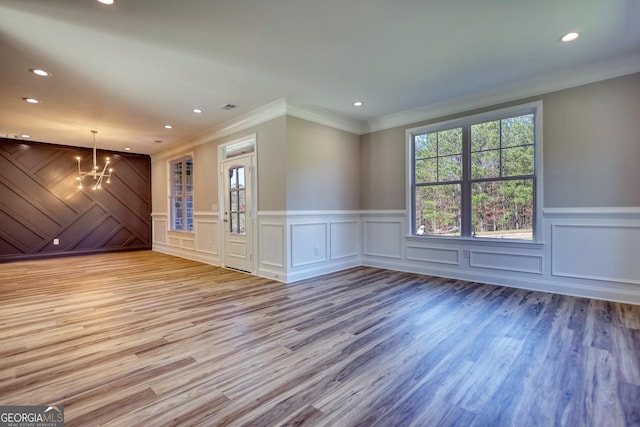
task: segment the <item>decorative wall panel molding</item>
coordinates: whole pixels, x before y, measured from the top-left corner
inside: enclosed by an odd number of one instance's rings
[[[286,258],[285,245],[285,223],[267,222],[262,222],[261,220],[259,237],[260,241],[260,266],[273,267],[280,269],[286,268],[285,262]]]
[[[576,278],[608,281],[625,283],[640,284],[640,225],[606,224],[553,224],[552,229],[552,275]]]
[[[472,267],[486,268],[506,271],[528,273],[542,274],[543,270],[543,259],[542,255],[517,254],[508,252],[471,250],[469,264]]]
[[[298,267],[311,264],[320,263],[327,261],[328,245],[327,235],[328,227],[327,223],[299,223],[291,225],[291,267]]]
[[[640,249],[640,208],[591,208],[587,209],[554,209],[540,219],[543,235],[541,242],[475,240],[471,239],[440,239],[407,235],[405,211],[293,211],[290,216],[284,211],[258,211],[258,275],[289,283],[327,273],[361,265],[373,266],[484,283],[640,304],[640,263],[636,262]],[[213,257],[203,258],[203,252],[172,247],[171,254],[212,263]],[[166,216],[154,215],[154,232],[166,226]],[[164,237],[155,235],[154,248],[165,252],[169,246],[155,244]],[[201,249],[200,234],[207,229],[197,227],[196,246]]]
[[[429,262],[442,264],[457,265],[459,264],[459,250],[455,249],[450,249],[435,247],[419,246],[407,245],[406,250],[406,257],[408,260]]]
[[[87,186],[82,191],[77,188],[77,167],[76,156],[83,157],[83,166],[92,162],[92,149],[70,147],[0,138],[0,261],[41,258],[65,255],[94,253],[151,248],[151,165],[149,156],[98,150],[98,158],[111,157],[114,171],[110,184],[104,185],[102,191],[95,191]]]
[[[330,260],[337,260],[352,257],[360,257],[360,243],[359,222],[356,220],[349,220],[347,221],[335,221],[330,223]]]
[[[402,258],[402,221],[390,219],[385,220],[373,219],[364,219],[364,255],[370,256],[394,258]]]

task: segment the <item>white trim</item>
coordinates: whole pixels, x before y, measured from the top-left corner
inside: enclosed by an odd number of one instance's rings
[[[502,274],[493,274],[488,270],[484,271],[472,270],[474,271],[403,262],[392,261],[367,257],[363,257],[361,265],[440,277],[493,285],[579,297],[626,303],[640,304],[640,287],[614,288],[607,288],[591,285],[587,283],[564,282],[548,280],[538,277]]]
[[[526,81],[504,86],[446,101],[430,104],[417,108],[371,119],[365,122],[341,114],[315,107],[300,105],[282,98],[257,108],[232,120],[211,128],[190,138],[181,141],[174,147],[151,155],[151,162],[162,160],[199,146],[250,128],[282,116],[288,115],[359,135],[375,132],[396,127],[409,125],[443,117],[449,115],[519,100],[552,92],[634,73],[640,71],[640,53],[617,58],[611,61],[588,64],[555,72]]]
[[[469,267],[480,268],[526,273],[539,274],[543,274],[543,255],[533,254],[524,254],[508,252],[492,251],[470,250],[469,253]],[[513,257],[536,259],[538,262],[537,268],[532,270],[528,269],[514,267],[508,268],[499,265],[483,264],[483,263],[474,261],[474,256],[479,254],[498,255],[498,256]]]
[[[454,119],[411,128],[405,130],[405,200],[406,212],[410,213],[405,225],[405,233],[408,237],[412,237],[415,206],[414,192],[415,186],[413,181],[414,161],[412,152],[414,136],[418,134],[430,133],[455,128],[469,127],[475,124],[527,114],[534,114],[534,171],[536,185],[533,200],[535,210],[533,220],[534,235],[530,243],[539,244],[543,242],[542,222],[543,184],[543,112],[543,101],[540,100],[489,111],[477,114],[467,115]],[[441,237],[430,235],[434,239],[441,239],[462,240],[477,239],[470,236],[450,237]],[[464,186],[464,181],[462,177],[459,185]],[[461,209],[463,209],[465,202],[461,200]],[[465,154],[464,147],[461,155]]]
[[[581,207],[577,208],[544,208],[543,211],[544,216],[552,218],[573,217],[577,216],[584,217],[608,217],[615,216],[613,217],[626,216],[640,216],[640,207]]]
[[[203,216],[218,216],[218,212],[214,211],[194,211],[193,213],[194,217],[198,216],[202,217]]]
[[[174,157],[168,158],[166,160],[166,173],[167,195],[166,204],[167,202],[167,231],[172,232],[195,233],[195,215],[192,214],[193,230],[175,230],[172,215],[171,217],[172,210],[171,199],[172,195],[173,175],[172,165],[186,161],[191,159],[192,167],[192,184],[193,190],[191,194],[192,200],[195,207],[196,195],[195,176],[193,175],[196,167],[195,156],[194,151],[188,151]],[[187,211],[185,206],[184,211],[184,225],[187,226]],[[184,178],[184,174],[186,170],[186,166],[182,173],[183,183],[187,181]],[[186,191],[182,198],[186,198],[187,194]]]
[[[430,133],[460,127],[517,116],[528,114],[541,114],[537,111],[541,111],[542,101],[536,101],[476,114],[467,115],[454,119],[439,122],[407,129],[410,136],[417,134]],[[464,110],[459,113],[464,114]]]
[[[218,256],[208,252],[192,250],[164,244],[154,243],[151,250],[165,254],[179,257],[219,267],[221,266]]]
[[[551,261],[551,275],[572,278],[585,279],[601,281],[615,282],[619,283],[640,285],[640,277],[636,278],[630,277],[623,277],[595,275],[584,274],[559,270],[557,266],[560,262],[558,258],[557,250],[556,252],[552,246]],[[590,230],[597,229],[605,229],[640,230],[640,225],[614,224],[575,223],[567,224],[558,223],[551,225],[551,230],[552,236],[558,234],[556,230],[565,229],[585,229],[587,234]]]
[[[282,98],[255,109],[237,118],[207,130],[196,136],[183,140],[178,143],[176,148],[171,148],[152,155],[152,162],[161,160],[172,156],[187,150],[192,150],[196,147],[250,128],[282,116],[286,115],[286,100]]]
[[[180,141],[177,147],[168,149],[151,155],[152,162],[162,160],[179,154],[187,150],[192,150],[196,147],[249,129],[277,118],[288,115],[359,135],[363,134],[364,122],[337,113],[315,107],[304,106],[292,103],[283,98],[277,100],[257,108],[232,120],[228,121],[187,139]]]
[[[298,211],[260,211],[256,214],[259,216],[278,217],[285,217],[289,218],[294,217],[339,216],[351,215],[358,216],[362,215],[369,216],[392,215],[405,215],[405,210],[323,210],[310,210],[306,211],[300,210]]]
[[[392,128],[409,125],[443,117],[465,111],[469,111],[536,96],[634,73],[640,71],[640,54],[622,56],[610,61],[593,63],[562,70],[522,82],[512,84],[446,101],[435,103],[409,110],[372,119],[366,122],[363,127],[363,133],[370,133]]]
[[[331,111],[325,110],[315,107],[299,105],[288,101],[286,103],[286,114],[290,116],[302,119],[358,135],[363,135],[364,122]]]
[[[362,265],[524,289],[636,304],[640,304],[640,282],[636,279],[634,259],[636,242],[628,233],[617,233],[611,244],[627,251],[610,255],[603,248],[602,255],[592,255],[588,262],[602,263],[598,269],[582,269],[579,260],[572,263],[572,256],[583,247],[582,243],[572,244],[571,235],[560,241],[551,236],[554,229],[570,228],[601,229],[626,229],[634,231],[640,229],[640,208],[552,208],[544,211],[564,214],[557,219],[547,219],[543,228],[545,243],[434,239],[401,235],[407,212],[403,210],[355,211],[293,211],[291,216],[287,211],[261,211],[257,231],[261,243],[254,253],[258,260],[256,275],[287,283]],[[164,243],[161,236],[154,234],[153,250],[216,265],[222,265],[221,257],[208,250],[198,250],[197,234],[195,251],[192,236],[177,232],[169,232]],[[308,256],[292,265],[292,229],[312,224],[325,225],[314,229],[312,234],[318,243],[326,236],[323,255],[317,261]],[[215,212],[200,210],[197,224],[214,222]],[[348,234],[339,233],[332,237],[331,228],[337,224],[350,224]],[[625,274],[609,268],[620,256],[624,257]],[[153,212],[154,232],[167,214],[160,212]],[[263,233],[266,228],[275,236],[272,242],[262,241]],[[339,257],[333,257],[333,244],[347,249]],[[314,244],[310,243],[301,249],[312,251]],[[387,224],[397,224],[397,235]],[[367,245],[367,240],[374,237],[374,246]],[[565,258],[570,262],[561,265],[556,262]],[[340,246],[342,242],[351,242],[355,237],[356,243]],[[377,234],[381,230],[386,233],[383,238]],[[509,261],[510,257],[518,257],[515,263]]]
[[[347,258],[359,257],[360,255],[359,242],[361,239],[360,235],[359,218],[354,219],[336,220],[329,222],[329,228],[328,232],[329,240],[328,244],[329,248],[329,260],[333,261],[336,260]],[[358,238],[358,243],[356,246],[358,249],[354,252],[349,253],[338,256],[334,255],[333,244],[333,235],[334,225],[344,225],[349,224],[356,227],[356,231]]]
[[[245,161],[249,163],[249,169],[247,173],[245,191],[245,200],[250,209],[246,212],[250,218],[246,218],[246,237],[245,241],[250,240],[247,251],[251,267],[249,274],[256,274],[259,269],[258,253],[259,251],[259,236],[257,210],[258,197],[257,164],[258,153],[257,152],[257,134],[254,134],[243,137],[218,146],[218,184],[219,218],[221,222],[219,224],[220,246],[220,261],[223,266],[227,267],[227,257],[232,255],[227,254],[227,248],[225,247],[227,236],[224,223],[224,217],[227,189],[226,190],[225,164],[233,164],[234,162]],[[245,142],[253,140],[254,151],[244,154],[228,158],[224,158],[222,154],[224,147],[235,144],[239,142]]]
[[[410,245],[405,243],[406,259],[411,261],[428,262],[432,263],[454,265],[456,266],[460,264],[460,253],[459,249],[455,249],[443,248],[436,246],[424,246]],[[455,254],[455,261],[440,260],[433,258],[419,258],[410,256],[410,249],[418,249],[433,250],[443,252],[449,252]]]

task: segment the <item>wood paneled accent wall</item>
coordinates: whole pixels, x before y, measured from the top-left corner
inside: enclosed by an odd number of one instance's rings
[[[27,259],[151,248],[151,161],[150,156],[97,150],[98,164],[103,166],[105,157],[111,157],[114,170],[110,184],[103,185],[103,190],[93,191],[86,177],[84,190],[78,189],[76,156],[82,157],[82,168],[85,172],[92,167],[92,149],[0,138],[0,262]],[[54,239],[59,239],[59,245],[54,245]]]

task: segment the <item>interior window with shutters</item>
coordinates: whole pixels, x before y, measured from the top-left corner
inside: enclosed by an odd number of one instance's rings
[[[515,108],[430,126],[410,131],[410,165],[412,231],[414,235],[483,238],[488,239],[534,240],[536,235],[537,172],[538,146],[537,106]]]
[[[193,231],[193,161],[191,157],[186,157],[170,162],[170,211],[170,229],[174,231]]]

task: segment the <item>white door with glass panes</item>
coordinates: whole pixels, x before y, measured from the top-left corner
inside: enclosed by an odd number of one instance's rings
[[[224,265],[227,267],[252,273],[252,220],[251,201],[252,197],[251,186],[252,181],[251,172],[251,162],[252,156],[243,156],[223,162],[224,192],[224,210],[223,225],[225,230],[224,235]]]

